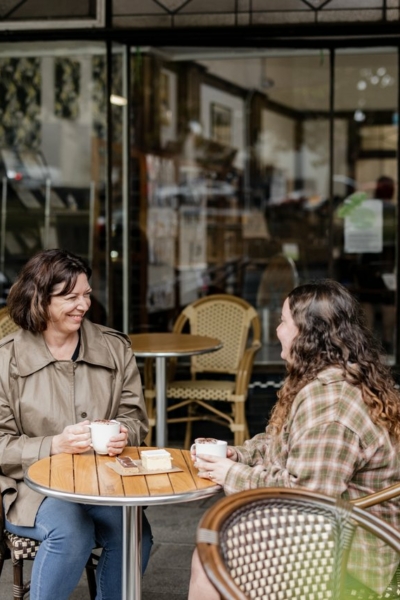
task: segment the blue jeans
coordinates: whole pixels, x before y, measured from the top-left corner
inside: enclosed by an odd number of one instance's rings
[[[96,600],[121,600],[122,550],[122,507],[117,507],[80,504],[47,497],[41,504],[33,527],[14,526],[6,520],[5,526],[7,530],[20,536],[42,541],[32,567],[30,600],[67,600],[77,585],[93,548],[100,546],[103,550],[96,570],[97,590]],[[143,511],[142,544],[142,573],[146,569],[152,544],[151,528]]]

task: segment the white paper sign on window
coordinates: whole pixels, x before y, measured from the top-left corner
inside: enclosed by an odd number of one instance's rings
[[[353,209],[344,219],[344,238],[345,252],[350,253],[381,253],[383,249],[383,205],[381,200],[370,199],[364,201]]]

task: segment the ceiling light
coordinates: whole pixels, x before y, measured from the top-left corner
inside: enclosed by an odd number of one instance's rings
[[[367,83],[363,80],[359,80],[357,84],[357,89],[360,91],[362,91],[366,89],[367,87]]]
[[[384,75],[381,80],[381,85],[382,87],[386,87],[394,84],[394,78],[389,75]]]
[[[353,117],[356,122],[362,122],[365,120],[366,116],[364,112],[362,110],[358,109],[357,109],[354,114],[354,117]]]
[[[125,97],[117,95],[112,94],[110,97],[110,101],[112,105],[113,104],[119,106],[124,106],[127,104],[127,100]]]

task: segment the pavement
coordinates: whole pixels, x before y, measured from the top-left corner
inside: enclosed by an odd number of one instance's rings
[[[180,504],[171,504],[147,507],[146,514],[152,527],[154,541],[150,561],[142,582],[142,600],[187,600],[190,572],[191,558],[195,543],[196,529],[202,515],[215,501],[222,497],[222,492],[214,497]],[[0,580],[0,600],[12,600],[12,565],[11,560],[6,560]],[[86,582],[86,576],[83,575],[78,586],[70,597],[70,600],[89,600],[89,594]],[[27,578],[31,570],[32,561],[25,561],[24,565]],[[24,600],[28,599],[30,595],[26,595]]]

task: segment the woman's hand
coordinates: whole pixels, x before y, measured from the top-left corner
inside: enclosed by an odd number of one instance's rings
[[[235,462],[230,458],[224,458],[207,455],[197,455],[194,464],[199,470],[198,475],[203,478],[207,478],[223,487],[228,471]]]
[[[108,454],[111,456],[119,455],[123,450],[127,444],[128,440],[128,431],[125,426],[121,424],[120,428],[120,432],[118,435],[111,438],[107,446],[108,450]]]
[[[91,448],[91,437],[89,425],[91,421],[87,420],[74,425],[70,425],[65,428],[62,433],[53,437],[51,448],[51,455],[58,454],[63,452],[71,454],[76,454],[85,452]],[[128,438],[128,431],[126,427],[121,425],[119,434],[111,438],[107,447],[109,456],[114,456],[120,454],[127,444]]]
[[[85,452],[91,448],[91,436],[89,427],[90,421],[86,420],[80,423],[66,426],[61,434],[55,435],[52,440],[51,449],[51,455],[58,454],[63,452],[71,454],[76,454]]]

